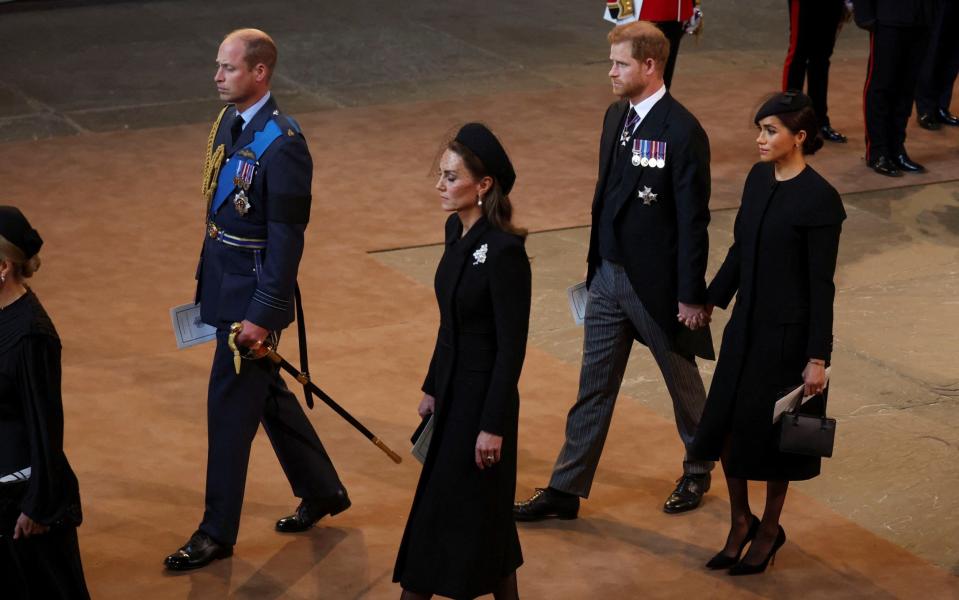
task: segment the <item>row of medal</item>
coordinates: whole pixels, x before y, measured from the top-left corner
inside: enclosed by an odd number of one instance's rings
[[[246,193],[251,185],[255,171],[256,163],[239,158],[237,166],[236,174],[233,181],[236,186],[240,188],[234,197],[233,202],[235,209],[240,216],[245,216],[251,207],[248,197]]]
[[[633,143],[631,163],[633,166],[637,166],[657,168],[665,168],[666,160],[665,162],[667,144],[663,141],[640,139],[634,139]]]

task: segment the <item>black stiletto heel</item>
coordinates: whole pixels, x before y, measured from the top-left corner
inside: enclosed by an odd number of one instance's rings
[[[727,569],[737,564],[742,553],[746,545],[756,537],[760,523],[759,519],[754,515],[750,515],[751,520],[746,536],[742,541],[735,556],[727,556],[721,551],[709,560],[706,564],[706,568],[713,570]]]
[[[734,566],[729,571],[729,575],[734,576],[748,575],[761,573],[765,571],[768,565],[774,563],[776,553],[786,541],[786,536],[783,528],[779,525],[779,530],[773,546],[763,562],[756,565],[740,562]]]

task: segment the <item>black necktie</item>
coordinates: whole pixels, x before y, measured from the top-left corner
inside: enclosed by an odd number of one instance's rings
[[[241,134],[243,128],[244,120],[240,114],[238,113],[235,117],[233,122],[231,126],[231,137],[232,145],[235,145]]]
[[[634,108],[631,108],[628,114],[621,136],[621,141],[628,142],[631,137],[635,127],[640,120],[640,117]]]
[[[631,140],[634,128],[640,120],[639,114],[632,108],[630,108],[626,120],[621,136],[616,146],[616,156],[617,160],[626,155],[632,150]]]

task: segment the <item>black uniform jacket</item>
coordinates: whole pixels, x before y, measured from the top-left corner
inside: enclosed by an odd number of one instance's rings
[[[478,430],[498,435],[515,428],[518,411],[518,382],[525,356],[530,306],[530,268],[522,238],[491,226],[484,217],[473,225],[462,240],[458,240],[462,230],[460,219],[454,213],[446,223],[447,252],[436,273],[435,286],[440,312],[440,324],[434,351],[422,390],[436,398],[436,413],[438,418],[445,408],[444,401],[451,388],[456,372],[488,373],[488,385],[480,398],[458,398],[456,402],[472,405],[478,419]]]
[[[287,117],[279,114],[272,96],[247,125],[235,145],[231,144],[230,126],[236,113],[232,108],[225,113],[216,136],[215,145],[225,144],[227,158],[252,142],[256,132],[261,131],[271,118],[275,119],[283,132],[260,157],[248,194],[251,209],[243,216],[234,207],[232,194],[225,200],[212,219],[218,228],[233,236],[267,240],[265,250],[258,252],[227,245],[206,236],[198,267],[196,300],[201,304],[201,317],[204,322],[222,329],[244,319],[270,330],[282,330],[294,320],[293,298],[297,272],[304,245],[304,234],[310,213],[313,163],[304,137]]]
[[[708,137],[694,116],[667,92],[653,107],[637,128],[633,138],[667,142],[665,168],[635,166],[626,160],[621,193],[614,201],[614,232],[629,280],[644,306],[660,326],[674,341],[674,349],[681,354],[713,359],[714,353],[709,327],[691,331],[677,322],[678,303],[706,304],[705,275],[708,256],[708,237],[710,181],[709,163],[710,154]],[[609,106],[605,115],[600,145],[599,173],[592,208],[592,226],[588,256],[588,284],[600,263],[598,232],[606,182],[612,168],[615,149],[630,105],[625,99]],[[647,204],[637,194],[648,187],[657,198]]]
[[[931,25],[935,16],[937,0],[854,0],[854,18],[857,25],[870,30],[875,24],[902,27],[925,27]],[[956,0],[946,0],[951,2]]]

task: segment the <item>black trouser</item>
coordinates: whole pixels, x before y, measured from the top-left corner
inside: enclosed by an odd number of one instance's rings
[[[684,34],[684,23],[677,21],[670,21],[666,22],[655,22],[654,24],[664,33],[670,44],[670,50],[664,71],[664,83],[667,89],[671,87],[671,82],[677,58],[680,43]]]
[[[46,533],[14,540],[13,536],[15,523],[20,514],[21,501],[29,483],[0,484],[0,597],[12,600],[89,600],[89,595],[85,582],[79,549],[76,528],[72,525],[54,526]]]
[[[878,24],[870,35],[870,55],[864,93],[864,107],[866,131],[866,160],[871,161],[880,156],[892,157],[904,151],[906,128],[914,100],[919,70],[925,55],[929,30],[925,27],[896,27]]]
[[[828,117],[827,96],[830,62],[843,12],[843,0],[787,0],[789,5],[790,25],[790,42],[784,66],[782,90],[803,90],[804,81],[807,85],[807,93],[812,102],[821,127],[831,125]]]
[[[276,365],[265,359],[255,361],[243,360],[239,376],[234,369],[232,351],[228,348],[226,331],[217,331],[217,342],[210,379],[208,401],[208,456],[206,490],[206,508],[200,529],[221,543],[233,545],[237,538],[251,444],[261,422],[296,497],[320,500],[336,496],[343,487],[329,457],[295,395],[286,387]]]
[[[929,114],[941,109],[949,110],[954,84],[959,73],[959,8],[954,0],[941,2],[929,40],[929,47],[920,73],[916,94],[916,109],[921,114]]]

